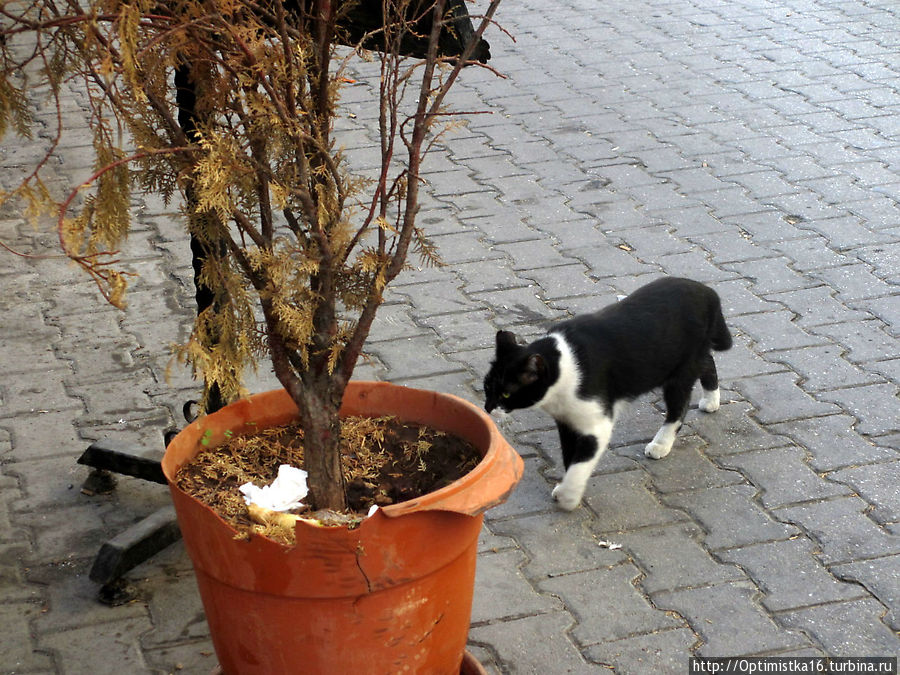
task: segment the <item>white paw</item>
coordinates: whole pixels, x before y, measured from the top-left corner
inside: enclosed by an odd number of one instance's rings
[[[645,448],[645,456],[655,459],[661,459],[668,455],[672,448],[672,444],[666,444],[653,441],[648,444]]]
[[[561,508],[567,511],[571,511],[578,507],[581,501],[582,494],[575,494],[575,490],[566,489],[562,483],[556,485],[552,491],[552,496],[557,502]]]
[[[709,413],[716,412],[720,406],[720,394],[718,389],[710,392],[704,392],[704,395],[699,399],[698,408],[702,411]]]

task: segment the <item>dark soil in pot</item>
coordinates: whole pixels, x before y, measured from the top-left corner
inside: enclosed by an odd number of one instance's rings
[[[472,470],[481,459],[481,453],[464,439],[425,426],[403,422],[393,417],[349,417],[342,420],[341,444],[347,496],[350,511],[344,514],[296,513],[329,524],[352,525],[361,521],[373,505],[385,506],[415,498],[444,487]],[[249,510],[238,487],[248,481],[260,486],[271,483],[282,464],[303,468],[303,430],[296,424],[265,429],[255,434],[230,436],[223,444],[203,451],[179,470],[176,479],[178,487],[209,506],[240,533],[247,534],[253,531],[286,544],[293,543],[293,519],[285,519]]]

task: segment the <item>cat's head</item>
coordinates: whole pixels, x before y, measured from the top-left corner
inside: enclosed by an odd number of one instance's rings
[[[496,338],[496,354],[484,381],[485,399],[485,409],[489,413],[498,407],[507,412],[512,410],[530,407],[542,399],[549,385],[549,375],[546,361],[542,355],[527,347],[519,345],[514,334],[508,331],[498,331]]]

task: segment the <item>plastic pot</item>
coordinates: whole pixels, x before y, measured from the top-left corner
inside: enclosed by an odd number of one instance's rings
[[[297,522],[295,546],[286,546],[254,534],[246,541],[211,509],[180,490],[172,481],[179,468],[204,448],[220,443],[226,432],[245,433],[295,420],[297,409],[285,391],[277,390],[245,398],[187,426],[168,446],[163,463],[187,551],[191,557],[219,663],[226,675],[313,673],[460,673],[470,620],[478,538],[485,510],[505,500],[522,475],[523,463],[482,410],[458,397],[383,383],[351,382],[344,396],[341,415],[391,415],[455,434],[470,442],[484,454],[480,464],[457,481],[426,496],[380,509],[355,529],[323,527]]]

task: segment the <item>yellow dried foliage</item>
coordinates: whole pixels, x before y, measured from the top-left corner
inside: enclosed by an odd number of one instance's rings
[[[243,371],[277,348],[288,355],[278,360],[281,382],[315,381],[329,406],[349,378],[386,285],[403,267],[410,247],[427,264],[439,263],[433,244],[414,225],[421,174],[411,175],[440,133],[439,113],[449,66],[420,69],[421,59],[340,47],[333,39],[326,58],[317,46],[318,13],[297,14],[297,2],[274,0],[260,4],[234,0],[37,0],[5,4],[0,34],[0,132],[32,138],[37,109],[52,124],[72,119],[71,113],[55,115],[74,100],[82,103],[92,135],[92,171],[53,196],[41,179],[51,157],[42,157],[18,188],[0,196],[0,202],[17,201],[38,226],[56,228],[65,253],[86,270],[112,304],[124,307],[127,278],[114,255],[131,228],[135,198],[150,192],[181,201],[187,234],[209,249],[198,278],[215,294],[213,309],[198,316],[188,341],[175,351],[209,387],[217,384],[228,401],[242,394]],[[351,174],[335,139],[336,118],[341,87],[358,86],[347,70],[357,57],[382,58],[382,68],[364,67],[365,91],[372,93],[371,109],[382,113],[383,166],[371,176]],[[397,15],[385,22],[386,45],[401,45],[412,25]],[[179,109],[175,78],[191,82],[192,114]],[[67,129],[49,128],[42,135],[50,139],[62,138]],[[275,19],[281,9],[290,17],[284,33]],[[394,12],[408,4],[402,0],[385,5]],[[415,78],[433,72],[434,77],[417,83]],[[341,14],[351,3],[334,3]],[[426,115],[421,105],[436,104]]]

